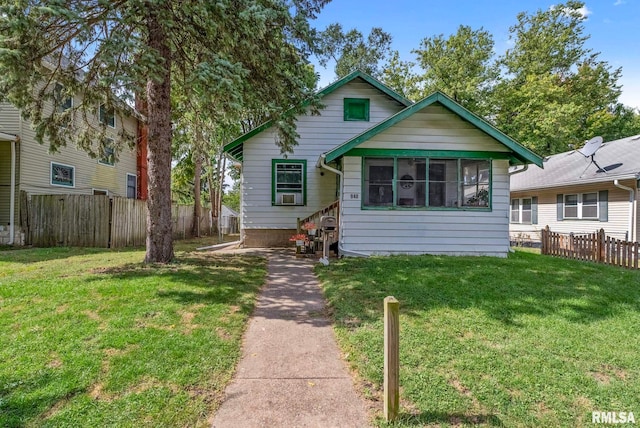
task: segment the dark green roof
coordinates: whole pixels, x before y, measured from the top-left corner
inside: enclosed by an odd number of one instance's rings
[[[318,92],[317,96],[321,98],[333,92],[348,83],[358,78],[363,80],[393,99],[405,106],[411,106],[413,102],[402,96],[376,79],[361,71],[355,71],[331,84]],[[224,146],[223,151],[236,160],[242,161],[243,143],[252,137],[271,127],[274,121],[270,120],[246,133]],[[311,102],[309,100],[302,105],[307,105]]]
[[[460,117],[495,139],[504,145],[512,151],[515,159],[523,163],[533,163],[538,166],[542,167],[543,159],[539,156],[468,110],[463,107],[441,92],[436,92],[414,104],[409,106],[375,126],[356,136],[325,154],[325,161],[330,162],[337,159],[364,142],[370,139],[381,132],[393,126],[426,107],[436,103],[440,104]]]

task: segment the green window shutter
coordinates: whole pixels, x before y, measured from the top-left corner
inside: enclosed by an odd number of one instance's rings
[[[557,197],[557,220],[562,222],[563,218],[563,212],[564,206],[563,208],[564,195],[562,194],[558,194]]]
[[[538,224],[538,197],[532,197],[531,214],[531,220],[532,224]]]
[[[350,98],[344,98],[344,121],[370,121],[370,99]]]
[[[603,222],[607,222],[608,220],[608,190],[604,190],[599,192],[598,201],[599,199],[599,221]]]

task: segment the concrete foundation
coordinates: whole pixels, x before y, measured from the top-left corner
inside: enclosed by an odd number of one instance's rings
[[[292,247],[296,244],[288,239],[292,236],[297,233],[296,229],[244,229],[244,247],[249,248],[264,248],[287,247]]]

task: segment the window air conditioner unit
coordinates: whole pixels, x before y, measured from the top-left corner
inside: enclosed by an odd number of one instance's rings
[[[296,203],[296,195],[294,194],[282,194],[281,197],[281,204],[284,205],[295,205]]]

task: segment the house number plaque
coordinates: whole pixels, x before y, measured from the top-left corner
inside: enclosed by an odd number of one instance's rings
[[[360,196],[360,194],[358,193],[350,193],[350,199],[353,200],[359,200]]]

